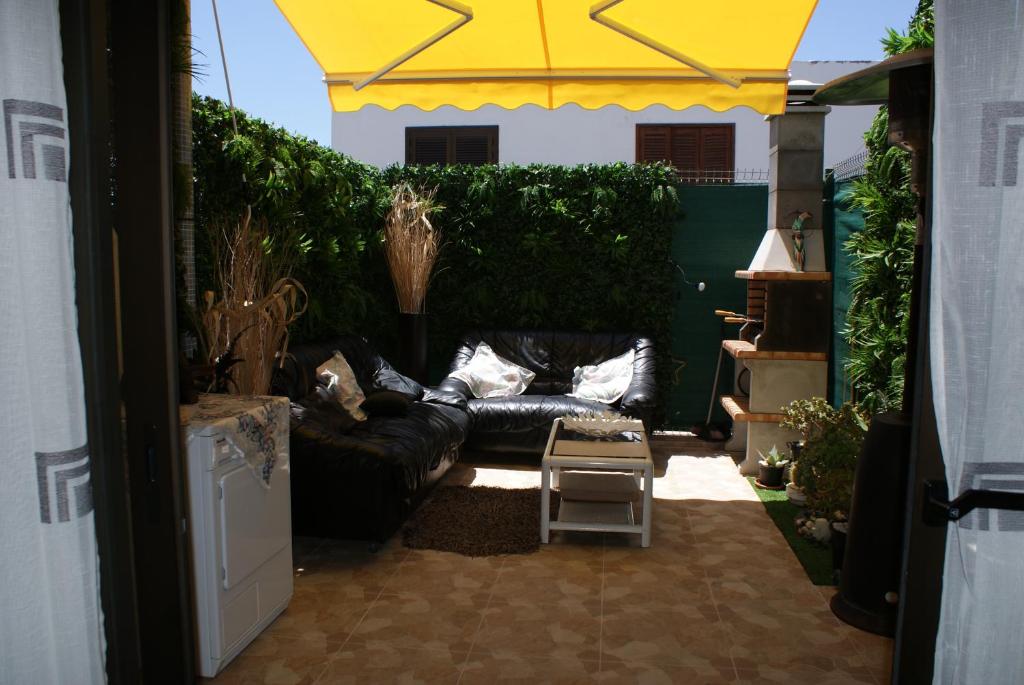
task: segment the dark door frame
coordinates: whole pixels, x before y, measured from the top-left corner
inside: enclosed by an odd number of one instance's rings
[[[84,385],[96,533],[99,556],[100,591],[106,641],[106,664],[108,681],[113,684],[141,681],[137,610],[128,485],[124,471],[119,382],[110,197],[111,172],[107,53],[107,0],[59,0],[71,165],[68,180],[73,219],[76,303]]]
[[[925,480],[946,481],[934,409],[929,329],[930,321],[932,239],[930,229],[923,234],[920,256],[921,281],[914,376],[913,423],[904,526],[903,561],[892,674],[892,683],[932,683],[935,647],[940,614],[946,546],[947,528],[926,526],[923,520],[924,485]],[[925,207],[925,225],[932,227],[933,161],[936,155],[930,154],[927,175],[927,203]],[[933,74],[930,111],[929,140],[934,129],[934,78]]]
[[[175,312],[175,259],[172,205],[169,0],[59,0],[72,159],[69,182],[74,218],[77,300],[87,408],[109,683],[194,682],[194,648],[186,501],[180,448],[177,385],[178,351]]]
[[[194,678],[194,649],[184,465],[180,455],[180,425],[178,403],[178,335],[176,322],[171,125],[171,56],[169,0],[111,0],[110,10],[113,134],[115,157],[115,198],[114,225],[117,236],[123,374],[121,386],[125,421],[127,468],[130,482],[141,658],[144,681],[191,682]]]

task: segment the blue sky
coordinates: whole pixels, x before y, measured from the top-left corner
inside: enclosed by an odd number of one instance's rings
[[[254,115],[314,139],[325,145],[330,145],[330,109],[320,69],[271,0],[218,0],[218,6],[235,105]],[[819,4],[796,55],[797,60],[882,59],[880,40],[886,27],[904,29],[917,4],[917,0],[819,0]],[[227,100],[210,0],[192,0],[192,22],[193,46],[201,52],[195,59],[206,76],[194,83],[194,91]]]

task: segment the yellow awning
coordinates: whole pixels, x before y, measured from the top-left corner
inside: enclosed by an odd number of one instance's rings
[[[370,103],[390,110],[408,103],[429,111],[445,104],[469,110],[491,103],[510,109],[531,103],[552,109],[571,102],[590,109],[615,104],[634,111],[658,103],[678,110],[700,104],[719,111],[742,105],[770,115],[784,112],[789,65],[816,4],[814,0],[601,0],[435,0],[276,0],[278,6],[322,68],[335,111],[355,111]]]

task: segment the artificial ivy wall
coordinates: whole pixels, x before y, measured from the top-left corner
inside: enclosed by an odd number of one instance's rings
[[[234,135],[230,115],[221,101],[197,97],[193,101],[199,291],[210,287],[210,231],[219,218],[239,216],[246,206],[270,220],[277,242],[294,246],[299,253],[293,273],[310,292],[310,312],[294,326],[293,340],[321,340],[344,331],[364,334],[390,357],[397,348],[397,309],[381,248],[381,229],[391,186],[404,179],[416,187],[437,188],[436,200],[442,207],[433,222],[444,234],[444,246],[427,302],[431,340],[431,359],[435,374],[443,372],[459,334],[472,327],[575,329],[593,331],[638,331],[655,338],[661,356],[662,387],[667,393],[674,276],[670,260],[672,223],[679,211],[673,172],[668,166],[620,164],[566,167],[546,165],[392,167],[382,170],[352,160],[307,140],[236,111],[239,136]]]

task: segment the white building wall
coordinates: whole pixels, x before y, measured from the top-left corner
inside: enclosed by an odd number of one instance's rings
[[[351,113],[332,113],[332,147],[359,160],[379,166],[403,163],[405,158],[405,128],[412,126],[498,125],[499,129],[499,162],[520,164],[539,163],[566,164],[634,162],[636,153],[635,125],[639,124],[712,123],[734,123],[736,128],[735,147],[735,169],[768,170],[768,125],[763,115],[743,106],[720,113],[700,106],[678,112],[657,104],[634,113],[614,105],[590,111],[571,104],[550,111],[530,104],[510,111],[490,104],[470,112],[445,105],[429,113],[407,105],[391,112],[372,105]],[[826,119],[825,163],[827,168],[861,150],[863,146],[863,134],[868,128],[877,107],[845,107],[833,109]],[[791,71],[793,78],[823,83],[844,74],[864,68],[870,62],[794,62]]]

